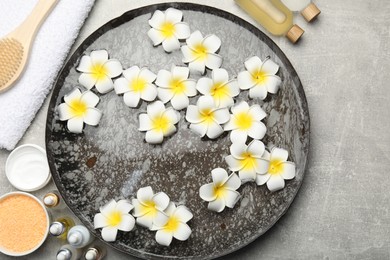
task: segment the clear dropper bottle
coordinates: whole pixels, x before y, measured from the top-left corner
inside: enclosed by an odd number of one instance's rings
[[[43,200],[44,205],[48,208],[53,209],[63,209],[67,206],[66,205],[63,200],[58,191],[51,191],[44,195]]]
[[[305,19],[308,23],[314,20],[321,12],[317,6],[310,0],[282,0],[282,1],[291,11],[296,12],[301,12],[301,14]]]
[[[57,218],[56,221],[52,222],[49,229],[49,233],[53,236],[58,238],[62,240],[66,240],[67,238],[68,231],[75,225],[75,222],[69,217],[64,216],[64,217]]]
[[[293,23],[293,15],[291,11],[279,0],[234,0],[238,5],[249,14],[267,30],[272,34],[278,36],[286,36],[292,43],[296,43],[300,38],[304,32],[299,26]]]
[[[82,254],[82,250],[77,248],[72,247],[72,246],[68,244],[62,246],[57,253],[56,258],[58,260],[77,260],[81,258]]]
[[[94,245],[90,247],[86,250],[84,258],[85,257],[86,260],[99,260],[103,259],[106,255],[106,251],[105,247],[101,246]]]

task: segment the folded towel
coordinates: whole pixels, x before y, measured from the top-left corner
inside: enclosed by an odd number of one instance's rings
[[[44,22],[37,34],[31,50],[30,57],[26,69],[15,86],[3,93],[0,93],[0,148],[13,149],[17,143],[21,138],[36,114],[50,90],[59,71],[61,69],[70,49],[74,42],[87,16],[93,5],[95,0],[60,0]],[[30,13],[38,1],[36,0],[0,0],[0,37],[4,36],[15,29]]]

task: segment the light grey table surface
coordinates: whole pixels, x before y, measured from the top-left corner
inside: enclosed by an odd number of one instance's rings
[[[271,230],[248,246],[224,258],[227,259],[390,259],[390,132],[390,90],[390,2],[381,0],[333,0],[321,1],[316,1],[322,12],[318,20],[310,25],[297,14],[295,20],[306,32],[300,43],[294,46],[283,38],[271,37],[285,53],[299,74],[305,90],[309,105],[311,120],[311,143],[306,174],[302,187],[290,208]],[[74,47],[78,46],[86,37],[104,23],[130,9],[163,1],[147,0],[98,0],[86,22]],[[44,146],[45,125],[49,96],[19,144],[32,143]],[[235,5],[233,0],[202,0],[195,2],[217,7],[233,13],[255,24],[253,20]],[[24,259],[53,259],[61,244],[54,239],[48,238],[43,247]],[[9,152],[0,149],[0,194],[15,190],[7,181],[4,171],[5,162]],[[109,248],[108,259],[130,259],[132,258]],[[54,187],[52,182],[34,195],[41,196]],[[0,259],[15,259],[4,256],[0,254]],[[63,214],[73,215],[69,210]]]

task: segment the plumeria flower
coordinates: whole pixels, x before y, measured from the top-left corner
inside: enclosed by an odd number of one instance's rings
[[[68,120],[67,125],[68,130],[73,133],[82,133],[83,127],[85,123],[89,125],[96,126],[99,122],[103,113],[95,107],[99,101],[99,97],[90,91],[86,91],[81,94],[80,89],[76,88],[71,92],[64,96],[65,103],[61,103],[58,107],[59,118],[62,122]]]
[[[183,13],[179,10],[172,8],[168,8],[165,12],[159,11],[161,10],[156,10],[153,15],[149,21],[149,24],[152,28],[148,31],[148,35],[152,41],[155,47],[156,46],[162,43],[164,50],[168,52],[172,52],[173,50],[180,49],[180,44],[179,40],[186,39],[190,36],[190,29],[188,23],[182,22]]]
[[[251,181],[255,181],[257,174],[264,174],[268,171],[269,161],[263,158],[262,158],[265,151],[265,147],[263,142],[257,140],[253,140],[248,146],[243,143],[236,142],[231,145],[230,150],[231,155],[225,157],[225,160],[229,166],[231,171],[238,171],[240,179],[244,182]]]
[[[205,71],[205,67],[208,67],[210,69],[216,69],[221,67],[223,61],[222,56],[215,53],[219,50],[221,44],[221,40],[217,36],[213,34],[203,37],[200,31],[194,31],[186,41],[187,45],[182,46],[181,49],[184,57],[183,60],[184,63],[189,63],[189,68],[191,72],[199,72],[203,75]]]
[[[147,101],[153,101],[157,95],[157,91],[156,86],[152,83],[156,80],[156,75],[146,68],[141,69],[137,66],[133,66],[128,69],[123,71],[123,77],[116,80],[114,84],[115,88],[115,92],[118,94],[124,94],[124,101],[127,106],[132,107],[137,107],[141,99]]]
[[[157,76],[156,85],[160,86],[157,90],[158,94],[158,98],[166,104],[170,100],[174,109],[179,110],[186,108],[189,104],[189,97],[194,97],[197,93],[195,86],[196,86],[196,81],[192,79],[188,79],[189,75],[189,69],[186,67],[172,66],[171,72],[164,70],[160,70]]]
[[[230,117],[229,112],[227,108],[218,108],[215,103],[213,98],[210,96],[202,96],[198,98],[197,105],[189,105],[186,112],[186,120],[191,123],[190,125],[190,129],[202,137],[206,135],[210,138],[214,139],[221,135],[224,131],[221,125],[229,121]]]
[[[103,94],[108,92],[112,90],[114,86],[112,79],[118,76],[122,73],[122,67],[121,63],[117,59],[108,59],[108,52],[105,50],[99,50],[90,52],[90,56],[86,55],[82,57],[79,65],[76,69],[82,73],[79,78],[78,82],[89,90],[94,86],[95,86],[99,93]]]
[[[115,200],[111,200],[109,203],[102,207],[100,207],[100,213],[96,214],[94,218],[94,229],[102,228],[101,234],[103,239],[108,242],[112,242],[116,240],[118,230],[125,231],[127,232],[132,230],[135,224],[135,220],[133,216],[128,213],[133,209],[133,205],[127,200],[119,200],[117,203]]]
[[[219,107],[231,107],[234,103],[233,97],[237,96],[240,92],[236,79],[229,80],[228,72],[224,69],[214,69],[212,72],[212,78],[203,77],[197,81],[196,87],[199,92],[204,95],[208,95],[212,96],[218,108]]]
[[[254,98],[258,98],[264,100],[267,96],[267,92],[274,94],[277,92],[281,83],[281,80],[279,76],[275,75],[279,70],[279,66],[267,57],[263,62],[259,57],[255,56],[245,61],[245,66],[247,70],[239,73],[238,76],[238,82],[240,89],[244,90],[249,89],[249,97]]]
[[[287,161],[288,157],[288,151],[276,147],[271,150],[271,155],[267,151],[264,157],[270,161],[268,169],[265,174],[257,174],[256,181],[257,185],[262,185],[266,183],[269,190],[273,192],[284,188],[285,184],[285,180],[289,180],[295,178],[295,165],[293,162]]]
[[[147,131],[145,138],[146,142],[154,144],[162,143],[164,137],[172,135],[176,130],[175,124],[177,124],[180,119],[180,113],[176,111],[171,107],[165,108],[164,103],[160,101],[156,101],[151,104],[147,106],[147,113],[140,114],[139,117],[140,124],[139,131]]]
[[[137,218],[136,223],[144,227],[151,229],[155,221],[163,217],[163,211],[166,210],[169,205],[170,201],[169,197],[163,192],[160,192],[155,194],[150,186],[146,186],[148,187],[140,188],[137,192],[137,198],[132,200],[133,206],[134,204],[134,209],[133,216]]]
[[[172,201],[168,207],[165,211],[164,217],[159,218],[153,225],[152,230],[157,231],[155,237],[158,244],[165,246],[169,246],[173,238],[173,237],[181,241],[184,241],[188,239],[192,232],[190,227],[186,223],[193,218],[193,214],[189,210],[188,208],[182,205],[176,207],[176,206]]]
[[[228,123],[224,126],[224,130],[227,131],[233,130],[231,131],[230,138],[233,143],[245,143],[248,136],[252,137],[254,139],[262,139],[266,132],[266,126],[260,121],[266,117],[266,114],[262,108],[257,104],[250,107],[247,102],[243,101],[231,108],[231,117]]]
[[[229,177],[225,169],[217,168],[212,171],[212,178],[213,182],[202,186],[199,191],[200,197],[205,201],[209,202],[208,209],[217,212],[222,212],[225,207],[233,208],[239,198],[240,194],[236,191],[241,185],[241,181],[239,177],[233,172]]]

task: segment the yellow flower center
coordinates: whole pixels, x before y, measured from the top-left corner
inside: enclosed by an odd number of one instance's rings
[[[254,120],[253,121],[253,117],[247,113],[243,112],[236,115],[235,116],[235,123],[238,128],[242,130],[247,130],[251,128]]]
[[[92,66],[91,71],[91,72],[93,76],[96,80],[101,80],[105,78],[107,74],[107,70],[104,66],[103,64],[96,64]]]
[[[253,169],[255,164],[256,164],[256,158],[252,156],[252,154],[248,152],[246,152],[242,155],[244,159],[240,160],[241,167],[246,170]]]
[[[163,32],[162,33],[165,38],[169,38],[173,36],[174,36],[175,31],[175,27],[173,23],[169,22],[165,22],[161,27],[161,29],[159,29]]]
[[[283,170],[283,162],[279,160],[271,160],[269,166],[268,173],[272,174],[270,175],[275,175],[280,174]]]
[[[152,201],[147,201],[143,203],[146,205],[142,205],[141,203],[142,207],[141,214],[149,214],[147,215],[151,214],[149,215],[154,216],[157,214],[157,211],[155,203]]]
[[[211,94],[214,98],[221,99],[226,98],[224,97],[229,96],[229,90],[226,84],[222,83],[216,83],[212,86],[211,90]]]
[[[136,78],[138,79],[133,80],[131,84],[130,89],[131,89],[136,92],[143,92],[147,85],[147,83],[144,79],[140,78]]]
[[[184,85],[183,80],[176,79],[172,79],[170,83],[171,89],[174,94],[180,94],[184,93],[185,89],[186,91],[185,83]]]
[[[224,196],[226,192],[226,188],[225,190],[224,186],[214,186],[214,192],[215,196],[219,198],[220,197],[224,197]]]
[[[207,109],[208,110],[204,110],[200,112],[201,116],[201,118],[202,122],[208,124],[214,121],[214,111]]]
[[[179,223],[179,220],[175,217],[171,216],[168,221],[166,225],[164,227],[165,230],[172,232],[176,231],[178,229],[180,221]]]
[[[255,74],[253,75],[253,79],[256,84],[261,84],[265,83],[267,76],[266,78],[266,73],[260,70],[261,71],[259,71]]]
[[[195,46],[194,47],[193,54],[196,58],[197,59],[204,60],[207,56],[207,49],[203,44],[199,44]]]
[[[113,227],[117,226],[121,223],[122,219],[122,215],[120,211],[115,211],[111,212],[107,217],[108,223],[109,226]]]
[[[167,116],[161,115],[153,120],[153,124],[152,126],[154,130],[161,131],[164,133],[169,129],[169,124],[170,122]]]
[[[74,99],[69,105],[71,109],[71,112],[74,117],[80,117],[84,115],[86,113],[87,109],[87,104],[84,102],[78,99]]]

